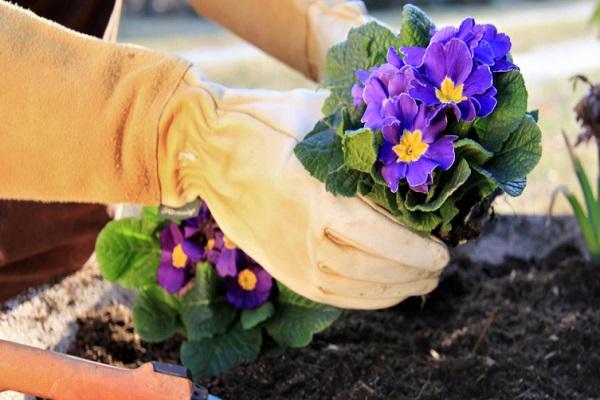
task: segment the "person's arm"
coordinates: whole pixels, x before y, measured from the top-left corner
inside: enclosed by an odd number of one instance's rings
[[[0,2],[0,59],[2,90],[0,98],[0,197],[8,199],[35,199],[47,201],[108,202],[125,202],[151,204],[160,204],[160,187],[157,171],[158,122],[164,107],[189,67],[184,61],[136,47],[111,44],[69,30],[6,2]]]
[[[345,39],[350,28],[361,25],[369,19],[362,1],[319,0],[192,0],[192,4],[198,13],[212,20],[314,80],[318,80],[323,70],[327,50],[333,45]]]
[[[327,93],[301,90],[286,92],[228,89],[198,78],[185,62],[138,48],[108,44],[69,31],[8,4],[0,3],[0,65],[4,90],[0,99],[0,198],[92,202],[134,202],[179,207],[199,197],[206,202],[223,232],[278,280],[300,294],[313,300],[347,308],[379,308],[394,305],[408,296],[426,294],[437,285],[439,274],[448,261],[448,251],[442,243],[419,235],[379,213],[358,198],[338,198],[325,191],[323,184],[310,176],[294,155],[294,147],[322,116],[321,109]]]

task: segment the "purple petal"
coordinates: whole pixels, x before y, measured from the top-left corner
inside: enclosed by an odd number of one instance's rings
[[[415,186],[409,186],[411,190],[415,191],[416,192],[427,194],[429,190],[429,186],[433,183],[433,176],[429,175],[427,180],[424,184]]]
[[[414,78],[414,73],[412,68],[404,68],[393,76],[388,83],[388,92],[391,97],[399,95],[403,93],[407,93],[409,89]]]
[[[445,53],[445,60],[441,61],[447,66],[447,71],[446,75],[457,85],[462,84],[469,76],[473,67],[473,60],[467,45],[463,42],[457,39],[452,39],[446,44],[444,49]]]
[[[490,44],[486,41],[481,41],[478,46],[474,50],[474,58],[481,63],[487,65],[493,65],[495,61],[495,54]]]
[[[238,249],[229,249],[223,248],[217,260],[215,265],[218,275],[222,277],[233,276],[237,276],[238,271],[237,269],[238,253]]]
[[[174,293],[178,291],[185,285],[186,281],[186,276],[187,274],[185,270],[181,268],[176,268],[169,265],[160,265],[157,273],[157,277],[159,286],[166,290],[170,293]]]
[[[496,59],[499,59],[505,56],[509,53],[512,46],[510,38],[505,34],[501,33],[497,34],[493,40],[488,40],[494,52]]]
[[[385,140],[391,144],[395,145],[395,144],[399,143],[401,132],[402,134],[402,124],[399,120],[395,119],[389,119],[385,118],[384,125],[382,129],[382,134]]]
[[[480,106],[480,110],[478,111],[477,116],[482,118],[487,116],[492,113],[495,108],[497,104],[497,101],[495,97],[497,93],[497,91],[493,86],[486,91],[483,95],[475,96],[474,100],[477,100]]]
[[[364,104],[363,98],[364,86],[358,83],[353,85],[351,93],[352,93],[353,99],[353,106],[354,108],[358,108]]]
[[[403,162],[395,162],[388,165],[384,165],[381,170],[382,177],[383,177],[386,183],[393,193],[396,193],[399,187],[399,183],[401,179],[405,178],[407,171],[407,164]]]
[[[427,182],[430,175],[437,166],[438,165],[436,162],[422,156],[420,159],[407,165],[408,167],[406,174],[407,183],[412,187],[422,185]]]
[[[467,79],[464,84],[463,94],[468,97],[472,96],[476,94],[482,94],[492,86],[493,82],[493,77],[489,67],[486,65],[481,65],[474,70]]]
[[[196,243],[192,241],[188,240],[184,240],[182,243],[182,248],[184,252],[188,257],[191,263],[196,263],[202,260],[205,256],[205,252],[203,247]]]
[[[387,96],[387,92],[381,80],[375,77],[371,77],[367,82],[365,86],[364,95],[364,100],[367,104],[374,103],[381,103]]]
[[[440,85],[447,75],[446,60],[446,53],[444,47],[444,45],[438,42],[434,42],[429,45],[426,51],[423,61],[423,65],[426,71],[428,76],[435,85]]]
[[[412,131],[413,129],[413,124],[418,112],[418,108],[416,102],[412,97],[407,94],[402,94],[395,99],[394,103],[396,106],[398,114],[396,116],[397,119],[402,122],[403,128]]]
[[[414,98],[423,102],[428,105],[432,105],[439,104],[440,100],[436,96],[435,91],[435,87],[432,85],[426,85],[414,82],[413,87],[409,90],[409,94]]]
[[[441,29],[434,34],[431,39],[430,43],[438,42],[442,43],[442,44],[447,42],[453,38],[455,38],[458,33],[458,29],[455,27],[449,26]]]
[[[383,119],[381,111],[382,111],[381,107],[381,103],[369,103],[360,121],[363,122],[367,128],[374,130],[380,129],[383,124]]]
[[[378,160],[384,163],[385,164],[390,164],[395,163],[398,157],[394,151],[393,152],[393,148],[394,144],[386,141],[383,141],[385,142],[381,145],[378,157]]]
[[[360,69],[355,72],[355,76],[358,78],[361,83],[365,84],[369,77],[370,77],[370,73],[367,71],[363,69]]]
[[[430,145],[424,155],[424,157],[433,161],[437,163],[442,170],[447,170],[453,165],[455,158],[454,144],[452,143],[459,137],[454,135],[447,135],[443,136],[435,142]]]
[[[424,55],[425,57],[426,48],[420,47],[403,47],[401,49],[404,54],[403,62],[414,67],[420,67],[423,63]]]
[[[460,110],[460,118],[456,117],[459,121],[461,119],[468,122],[470,122],[474,120],[476,116],[476,111],[475,106],[471,100],[467,100],[458,104],[457,106],[455,105],[453,106]]]
[[[515,69],[519,69],[516,65],[511,62],[506,58],[502,60],[497,60],[493,66],[491,67],[491,71],[494,72],[507,72]]]
[[[388,63],[396,67],[397,68],[401,68],[405,65],[404,64],[401,57],[399,55],[397,51],[392,47],[391,46],[388,50],[387,55],[387,59]]]
[[[438,136],[447,126],[447,118],[446,113],[436,113],[438,114],[433,114],[428,117],[427,125],[421,129],[423,135],[422,138],[423,141],[428,144],[432,143]]]

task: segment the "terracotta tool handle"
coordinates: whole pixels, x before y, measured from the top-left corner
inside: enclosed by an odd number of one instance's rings
[[[0,340],[0,391],[10,390],[55,400],[82,400],[86,399],[123,400],[174,400],[207,399],[208,395],[205,389],[195,385],[185,375],[185,368],[156,363],[147,363],[136,369],[126,369],[109,366],[58,353]]]

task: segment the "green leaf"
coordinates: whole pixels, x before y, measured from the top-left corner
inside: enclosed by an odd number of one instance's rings
[[[133,218],[125,218],[120,220],[110,222],[101,230],[96,243],[96,254],[102,275],[109,281],[114,281],[127,288],[138,289],[148,284],[157,283],[157,269],[160,263],[160,245],[154,234],[153,228],[143,221]]]
[[[380,206],[386,209],[393,215],[397,216],[400,212],[396,203],[396,195],[390,191],[390,189],[383,183],[376,182],[371,191],[367,197]]]
[[[276,313],[265,325],[267,331],[272,338],[282,345],[293,347],[303,347],[308,345],[312,341],[313,335],[324,330],[332,324],[341,314],[341,310],[322,304],[316,303],[297,294],[292,291],[278,281],[279,295],[276,304]]]
[[[199,382],[205,379],[215,376],[232,368],[243,361],[254,361],[258,356],[262,342],[262,335],[260,328],[245,330],[238,324],[228,331],[210,338],[206,338],[195,341],[190,341],[184,342],[181,348],[181,358],[182,362],[192,373],[194,381]]]
[[[473,128],[475,122],[457,121],[453,121],[448,124],[446,131],[449,134],[453,134],[457,135],[462,138],[469,136]]]
[[[400,222],[412,230],[422,233],[429,233],[435,229],[442,221],[441,217],[434,212],[410,211],[405,207],[405,200],[399,191],[396,195],[396,202],[399,212],[397,216]]]
[[[169,219],[165,218],[160,215],[157,207],[144,207],[141,212],[140,219],[144,221],[150,229],[155,230],[169,222]]]
[[[504,191],[504,192],[513,197],[516,197],[521,195],[526,187],[527,183],[527,178],[525,177],[523,178],[519,178],[509,182],[503,183],[505,182],[499,183],[498,187]]]
[[[355,131],[347,131],[342,140],[345,164],[352,169],[367,173],[371,172],[376,161],[377,161],[379,140],[381,136],[366,127]]]
[[[347,40],[334,46],[328,51],[322,85],[330,90],[330,95],[323,105],[323,114],[328,115],[346,107],[354,121],[361,117],[363,110],[354,108],[351,88],[358,80],[354,73],[360,69],[368,69],[373,66],[384,63],[389,47],[398,48],[400,43],[395,34],[388,29],[375,22],[371,22],[350,30]]]
[[[359,184],[365,175],[358,171],[349,168],[343,165],[342,167],[328,175],[325,182],[325,187],[327,191],[335,195],[338,195],[346,197],[352,197],[357,194]]]
[[[243,329],[251,329],[255,327],[259,324],[263,322],[272,317],[275,312],[275,308],[271,302],[267,302],[257,308],[252,310],[248,309],[242,310],[241,315],[240,321]]]
[[[181,307],[181,318],[187,332],[188,339],[193,340],[197,340],[215,335],[226,331],[227,329],[235,319],[237,315],[236,309],[227,302],[225,296],[221,278],[219,278],[211,264],[207,263],[202,263],[197,265],[195,281],[193,287],[186,295],[183,299]]]
[[[523,178],[528,175],[538,162],[541,156],[541,131],[531,116],[526,115],[521,121],[520,125],[511,133],[502,147],[489,162],[485,164],[484,169],[488,171],[493,179],[500,186],[506,187],[509,183]]]
[[[439,211],[442,221],[441,220],[440,234],[443,238],[447,238],[452,229],[452,222],[455,217],[461,212],[456,206],[456,202],[461,198],[460,194],[455,195],[450,198],[443,204]]]
[[[426,14],[419,8],[410,4],[404,6],[402,13],[402,23],[400,37],[401,47],[411,47],[415,46],[420,47],[427,47],[431,38],[431,34],[436,27]]]
[[[467,181],[471,173],[468,162],[464,158],[450,171],[452,175],[448,177],[446,173],[445,178],[447,179],[442,179],[443,183],[442,188],[432,202],[418,204],[418,197],[419,195],[412,191],[409,191],[404,204],[407,210],[412,211],[420,211],[429,212],[438,210],[455,191]]]
[[[295,147],[294,152],[301,163],[310,174],[322,182],[325,182],[328,174],[340,168],[343,163],[343,155],[341,139],[336,133],[335,117],[331,116],[325,120],[319,121],[313,130],[299,143]]]
[[[178,316],[178,309],[179,305],[178,298],[168,293],[157,285],[148,285],[140,290],[133,302],[133,323],[135,330],[143,340],[150,342],[159,342],[167,339],[175,334],[182,328]]]
[[[475,129],[482,145],[489,150],[494,152],[500,149],[509,136],[520,124],[526,112],[528,94],[520,71],[514,70],[509,72],[495,74],[494,79],[494,85],[498,91],[496,96],[497,104],[495,110],[487,117],[479,119],[475,122]]]
[[[537,109],[527,112],[528,116],[529,115],[533,118],[536,123],[539,122],[539,110]]]
[[[474,164],[481,165],[485,164],[494,154],[486,149],[477,142],[473,140],[468,138],[457,140],[454,145],[457,159],[463,158]]]

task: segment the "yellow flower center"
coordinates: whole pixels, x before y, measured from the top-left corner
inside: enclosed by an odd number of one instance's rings
[[[205,247],[206,251],[209,251],[213,249],[215,245],[215,239],[209,239],[207,242]]]
[[[179,244],[173,249],[172,256],[172,263],[174,267],[179,268],[184,268],[186,264],[188,257],[185,253],[183,249],[181,244]]]
[[[236,249],[237,245],[226,236],[224,234],[223,238],[224,246],[227,249],[232,250]]]
[[[428,144],[422,141],[422,132],[418,129],[411,132],[407,130],[405,130],[399,144],[396,145],[392,148],[398,157],[397,162],[403,162],[408,163],[416,161],[425,153],[428,147]]]
[[[455,83],[447,76],[442,82],[440,90],[436,88],[435,92],[436,96],[441,103],[455,103],[457,104],[467,99],[467,97],[463,95],[463,90],[464,84],[461,84],[455,87]]]
[[[251,291],[255,289],[257,281],[257,277],[250,269],[246,268],[239,273],[238,278],[238,283],[242,289],[247,291]]]

